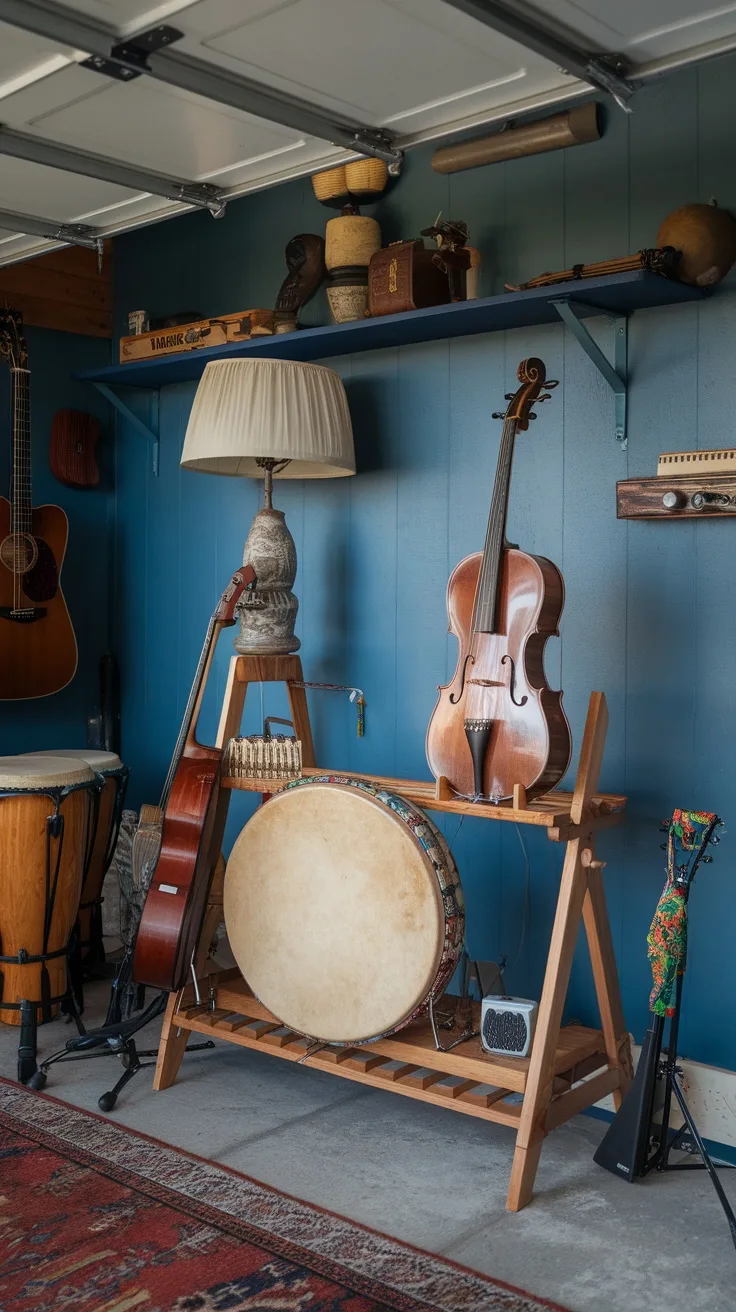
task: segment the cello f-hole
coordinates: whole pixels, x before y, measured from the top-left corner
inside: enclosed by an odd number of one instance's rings
[[[523,707],[528,701],[528,696],[524,695],[518,702],[515,695],[516,685],[516,666],[513,658],[507,653],[501,660],[502,665],[509,661],[511,669],[510,671],[509,690],[511,700],[514,706],[519,707]]]
[[[463,664],[461,679],[461,686],[457,695],[450,693],[449,700],[452,705],[458,704],[463,695],[466,681],[466,675],[468,664],[474,664],[474,657],[472,653],[468,653]]]

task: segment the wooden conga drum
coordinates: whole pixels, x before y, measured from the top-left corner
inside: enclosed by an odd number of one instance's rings
[[[118,835],[129,771],[115,753],[88,748],[82,749],[60,749],[41,751],[40,756],[66,758],[85,763],[104,780],[97,812],[92,814],[90,841],[79,906],[78,944],[83,960],[103,960],[101,907],[103,883],[113,855]]]
[[[84,761],[38,755],[0,757],[0,1022],[19,1026],[21,1000],[38,1004],[37,1021],[47,1020],[56,1014],[67,989],[67,950],[79,907],[89,834],[90,808],[99,779]]]

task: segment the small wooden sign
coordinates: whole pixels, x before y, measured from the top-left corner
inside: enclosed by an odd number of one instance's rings
[[[155,330],[131,336],[122,337],[120,341],[120,362],[136,361],[245,340],[258,335],[269,335],[273,334],[274,311],[262,309],[250,309],[175,327]]]

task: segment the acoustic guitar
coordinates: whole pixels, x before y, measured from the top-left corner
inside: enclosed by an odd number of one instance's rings
[[[236,607],[244,590],[255,585],[255,572],[249,564],[236,571],[212,615],[159,806],[141,807],[140,825],[133,841],[134,880],[148,886],[133,959],[133,976],[135,983],[172,991],[182,988],[199,935],[213,870],[219,852],[212,851],[223,749],[200,744],[196,737],[197,721],[218,637],[223,628],[234,624]]]
[[[32,506],[31,481],[30,375],[27,346],[22,331],[22,317],[16,310],[2,309],[0,313],[0,354],[8,359],[12,383],[12,474],[11,499],[0,498],[0,700],[35,698],[53,695],[71,681],[77,668],[77,643],[59,580],[68,538],[68,521],[65,512],[57,505]]]

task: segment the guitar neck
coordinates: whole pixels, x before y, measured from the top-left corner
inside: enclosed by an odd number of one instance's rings
[[[11,529],[13,533],[31,533],[32,523],[31,450],[30,395],[30,370],[15,366],[11,368],[13,419],[13,457]]]
[[[187,702],[183,719],[166,779],[160,805],[165,808],[175,773],[187,746],[194,740],[198,718],[207,678],[221,627],[214,614],[210,621]]]

